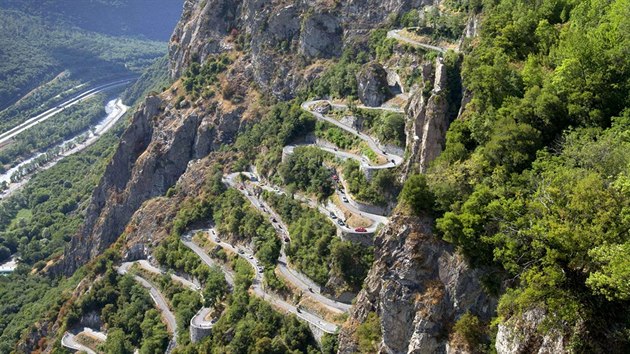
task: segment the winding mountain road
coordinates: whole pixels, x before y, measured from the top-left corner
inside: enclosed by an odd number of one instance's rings
[[[446,48],[437,46],[424,43],[410,38],[405,36],[402,32],[405,29],[399,29],[395,30],[392,30],[387,33],[387,38],[392,38],[402,42],[416,46],[425,48],[431,50],[437,51],[441,53],[445,53],[450,49]],[[453,50],[457,52],[454,48]]]
[[[251,288],[254,294],[286,313],[291,313],[312,325],[327,333],[335,333],[339,327],[336,324],[329,322],[317,315],[303,310],[298,310],[298,308],[282,299],[277,295],[265,289],[263,279],[263,273],[258,270],[258,262],[250,251],[243,249],[241,254],[238,249],[227,243],[218,241],[216,237],[212,240],[222,248],[237,254],[248,262],[254,270],[254,277]],[[192,236],[198,232],[204,232],[209,238],[211,233],[216,235],[216,230],[212,229],[192,230],[181,238],[185,245],[193,250],[207,265],[213,265],[217,264],[206,254],[207,253],[192,241]],[[222,266],[227,278],[229,273],[229,278],[233,280],[235,276],[232,271]]]
[[[147,271],[159,275],[163,275],[168,273],[152,265],[149,261],[145,260],[140,260],[133,262],[127,262],[132,264],[137,264],[143,269]],[[170,274],[170,278],[174,281],[178,282],[191,290],[196,292],[201,290],[200,286],[188,280],[175,274]],[[127,263],[123,263],[124,266]]]
[[[96,352],[88,347],[83,345],[76,340],[76,336],[73,334],[69,332],[65,332],[62,338],[61,343],[63,347],[80,352],[84,352],[88,354],[97,354]]]
[[[162,316],[166,323],[169,332],[173,334],[168,347],[171,350],[175,348],[177,341],[178,332],[177,331],[177,322],[175,316],[171,311],[166,300],[155,286],[145,279],[137,275],[133,275],[134,280],[141,284],[144,288],[149,289],[150,295],[157,307],[162,312]],[[127,274],[129,270],[134,263],[127,262],[122,264],[117,268],[117,272],[122,275]],[[166,353],[170,353],[169,349]]]
[[[345,233],[363,234],[367,235],[374,234],[380,225],[388,223],[388,218],[384,216],[376,214],[361,211],[349,203],[344,203],[344,207],[355,215],[370,221],[371,225],[365,227],[366,231],[359,233],[353,228],[345,224],[343,226],[338,223],[339,214],[338,207],[332,205],[332,203],[325,205],[299,194],[294,194],[293,198],[300,201],[317,210],[331,220],[332,223],[340,230]],[[232,187],[237,188],[238,184],[237,179],[240,174],[246,176],[250,180],[244,185],[251,184],[257,187],[279,195],[283,195],[287,194],[283,188],[278,186],[272,186],[260,183],[260,177],[252,172],[239,172],[226,175],[223,181]],[[254,194],[253,191],[247,190],[253,196],[246,196],[254,206],[261,205],[267,206],[264,210],[272,212],[277,221],[282,219],[277,214],[262,201],[257,198],[252,199]],[[339,194],[340,200],[344,197],[352,198],[345,193],[336,192]],[[285,225],[284,230],[288,230]],[[335,215],[334,219],[331,215]]]
[[[315,108],[327,104],[336,109],[348,109],[347,105],[334,103],[328,100],[313,100],[302,103],[301,108],[314,116],[318,119],[334,125],[359,138],[365,142],[375,153],[388,161],[384,164],[374,166],[368,163],[363,158],[357,160],[367,168],[374,169],[393,168],[401,165],[404,160],[402,156],[386,153],[383,146],[378,143],[370,136],[359,132],[354,128],[326,115]],[[357,107],[363,109],[380,110],[400,113],[404,111],[397,108],[383,107],[375,107],[359,106]],[[342,158],[354,158],[357,156],[347,153],[341,154],[337,151],[333,150],[334,154]]]
[[[266,203],[258,198],[248,190],[241,190],[236,188],[241,191],[244,195],[255,208],[264,215],[276,220],[272,225],[280,237],[282,241],[280,256],[278,260],[278,268],[282,274],[289,282],[302,291],[304,295],[312,298],[317,302],[336,312],[347,312],[352,305],[333,300],[321,294],[319,285],[312,281],[307,276],[288,266],[288,262],[285,250],[285,239],[292,239],[288,231],[288,226],[283,222],[281,217]],[[224,180],[230,187],[236,187],[235,177],[233,173]]]
[[[203,229],[201,230],[195,230],[191,231],[185,235],[181,239],[182,243],[188,248],[192,250],[207,266],[212,267],[217,266],[221,268],[224,273],[227,283],[233,288],[235,284],[234,277],[231,271],[226,267],[219,263],[214,261],[202,248],[192,241],[192,237],[195,233],[200,232],[205,233],[209,235],[213,229]]]

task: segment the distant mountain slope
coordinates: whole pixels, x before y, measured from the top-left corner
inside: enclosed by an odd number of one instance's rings
[[[115,36],[126,36],[161,41],[167,41],[180,16],[184,0],[5,0],[0,3],[0,8],[19,10],[29,14],[40,16],[45,19],[56,23],[63,22],[71,26],[75,26],[85,30]]]
[[[166,42],[181,11],[181,1],[122,1],[73,1],[48,0],[44,2],[8,0],[0,3],[0,83],[0,110],[11,105],[34,89],[65,72],[72,79],[82,82],[100,80],[106,77],[139,74],[155,60],[166,53]],[[161,40],[147,40],[142,38],[153,38]]]

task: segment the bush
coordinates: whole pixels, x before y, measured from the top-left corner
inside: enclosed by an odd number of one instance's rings
[[[453,334],[455,337],[464,341],[467,348],[473,352],[477,352],[482,342],[485,335],[485,328],[477,316],[473,315],[469,312],[467,312],[458,319],[453,328]]]
[[[421,174],[415,174],[409,176],[403,187],[402,191],[398,200],[405,205],[411,208],[413,212],[417,214],[426,213],[431,213],[433,209],[435,198],[427,184],[426,176]]]
[[[382,337],[380,320],[377,314],[373,312],[370,312],[365,320],[362,324],[358,326],[357,331],[358,346],[361,353],[374,353],[378,352],[378,347],[380,343]]]

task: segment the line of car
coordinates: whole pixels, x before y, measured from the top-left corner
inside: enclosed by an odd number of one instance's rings
[[[256,267],[259,273],[263,273],[264,271],[264,267],[260,265],[257,264],[257,261],[252,254],[250,254],[246,257],[250,260],[254,261],[255,264],[256,262]],[[219,244],[222,242],[220,238],[216,234],[215,230],[212,229],[211,232],[214,237],[214,241]],[[245,257],[245,251],[241,248],[237,248],[233,245],[229,244],[231,247],[237,249],[237,253],[242,256]]]

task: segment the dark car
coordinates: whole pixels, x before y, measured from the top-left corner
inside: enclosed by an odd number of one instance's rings
[[[332,219],[337,219],[337,216],[332,212],[329,213],[329,214]]]
[[[362,227],[359,227],[355,229],[355,232],[359,232],[363,233],[367,232],[366,228]]]
[[[277,223],[277,220],[275,218],[271,218],[271,220],[273,223]]]
[[[291,242],[289,241],[291,240],[287,237],[288,238],[284,238],[284,242],[287,243]]]

